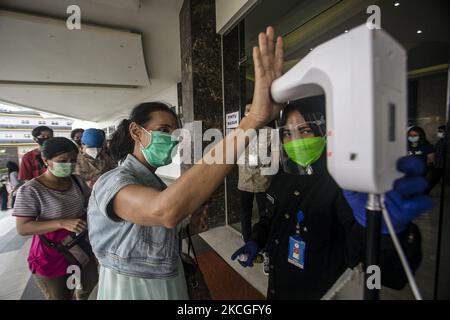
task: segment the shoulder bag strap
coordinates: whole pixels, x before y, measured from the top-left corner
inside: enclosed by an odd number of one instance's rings
[[[84,191],[84,190],[81,185],[80,182],[75,175],[71,175],[72,180],[73,180],[79,189],[82,194],[84,199],[85,207],[88,207],[86,206],[87,202],[86,195]]]
[[[191,235],[189,229],[189,224],[186,228],[186,232],[188,236],[188,255],[190,255],[191,250],[192,250],[197,267],[199,265],[197,257],[194,246],[192,240]]]

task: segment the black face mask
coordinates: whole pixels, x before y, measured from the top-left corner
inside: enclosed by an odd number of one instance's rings
[[[38,144],[41,146],[43,145],[45,141],[49,139],[50,138],[36,138]]]
[[[78,140],[74,140],[77,145],[80,146],[81,146],[81,139],[76,139]]]

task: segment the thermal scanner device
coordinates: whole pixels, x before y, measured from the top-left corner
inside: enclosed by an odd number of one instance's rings
[[[324,43],[314,49],[283,76],[273,82],[270,92],[274,101],[281,103],[317,95],[325,95],[327,126],[327,165],[330,173],[341,188],[354,191],[381,194],[391,189],[393,181],[401,176],[396,168],[397,159],[407,154],[406,137],[407,120],[406,97],[406,53],[402,46],[382,29],[369,29],[365,24]]]
[[[394,181],[402,175],[397,171],[397,160],[407,153],[406,131],[407,126],[406,89],[407,54],[400,44],[382,29],[371,29],[365,24],[324,43],[314,49],[283,76],[273,82],[270,92],[274,101],[281,103],[317,95],[325,95],[327,128],[327,166],[330,173],[342,189],[368,193],[368,200],[366,206],[366,235],[365,280],[369,277],[369,266],[378,265],[382,214],[389,225],[390,217],[382,207],[382,195],[391,189]],[[407,261],[400,246],[396,246],[411,285],[417,298],[421,298]],[[379,290],[373,290],[365,286],[364,291],[364,299],[379,299]],[[399,242],[391,227],[389,231],[394,242]]]

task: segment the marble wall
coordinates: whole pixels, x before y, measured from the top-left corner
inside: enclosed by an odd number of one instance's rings
[[[180,13],[180,29],[182,73],[181,96],[182,103],[183,123],[188,126],[194,121],[203,121],[203,132],[211,127],[223,130],[222,76],[221,39],[216,33],[215,10],[215,1],[207,0],[185,0]],[[213,227],[225,224],[225,188],[223,183],[208,200],[209,212],[209,225]],[[182,173],[189,169],[192,165],[182,165]],[[203,148],[210,143],[204,141]]]

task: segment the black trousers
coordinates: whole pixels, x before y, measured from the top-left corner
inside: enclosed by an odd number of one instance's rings
[[[261,217],[264,212],[265,208],[265,192],[259,193],[255,193],[247,192],[239,190],[240,204],[240,208],[242,233],[244,241],[245,242],[249,241],[251,235],[252,227],[252,218],[253,204],[254,198],[256,195],[256,200],[258,209],[259,217]]]
[[[425,192],[427,193],[425,194],[429,194],[434,187],[440,182],[443,177],[444,173],[444,170],[441,168],[432,168],[429,173],[428,178],[428,187]]]
[[[0,195],[1,201],[1,210],[3,211],[7,210],[8,193],[2,191]]]

